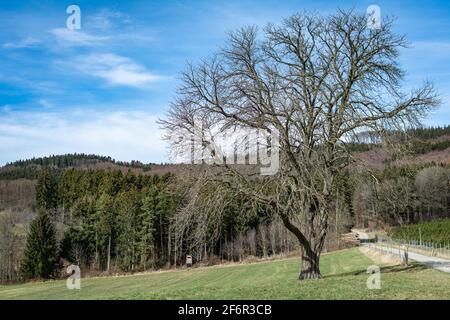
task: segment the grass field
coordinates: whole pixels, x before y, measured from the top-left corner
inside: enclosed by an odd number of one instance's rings
[[[178,271],[158,272],[132,276],[93,278],[82,279],[81,290],[67,290],[65,281],[53,281],[7,286],[0,286],[0,299],[450,299],[450,275],[414,264],[407,268],[396,266],[382,266],[382,288],[378,290],[368,290],[366,286],[367,277],[366,268],[374,263],[357,249],[352,249],[323,255],[321,262],[323,279],[316,281],[297,282],[299,259],[290,259],[257,263],[253,264],[221,266]]]

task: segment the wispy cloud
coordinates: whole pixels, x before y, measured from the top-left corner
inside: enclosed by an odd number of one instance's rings
[[[70,30],[66,28],[58,28],[50,30],[50,33],[54,35],[59,42],[68,46],[90,46],[97,45],[109,39],[109,36],[98,36],[94,35],[78,30]]]
[[[29,48],[34,47],[41,43],[41,41],[35,38],[31,37],[27,37],[17,42],[7,42],[2,45],[3,48],[8,49],[16,49]]]
[[[87,17],[86,24],[90,26],[90,28],[105,30],[113,28],[117,24],[127,24],[131,23],[131,18],[127,15],[122,12],[113,10],[106,8],[102,8],[96,13]]]
[[[73,65],[75,69],[86,74],[104,79],[111,85],[142,87],[150,83],[163,79],[163,77],[154,74],[145,69],[144,67],[129,58],[110,53],[104,54],[92,54],[78,57],[71,65]]]

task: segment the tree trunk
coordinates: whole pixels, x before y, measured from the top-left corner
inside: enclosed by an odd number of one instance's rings
[[[171,228],[169,224],[168,231],[168,242],[167,246],[168,254],[168,259],[167,261],[169,269],[171,266]]]
[[[320,271],[319,267],[320,253],[315,253],[315,252],[303,249],[302,251],[301,270],[299,277],[299,280],[318,279],[322,278],[321,277]]]
[[[299,276],[299,280],[316,279],[322,278],[321,277],[319,266],[320,254],[325,236],[326,233],[323,234],[320,241],[320,245],[312,248],[311,243],[300,230],[300,229],[291,223],[289,219],[285,216],[281,214],[281,218],[285,227],[295,235],[299,241],[302,248],[302,252],[301,271]]]
[[[109,274],[110,270],[110,266],[111,250],[111,234],[109,235],[108,244],[108,249],[107,266],[107,271]]]
[[[177,239],[174,235],[174,264],[176,270],[177,267]]]

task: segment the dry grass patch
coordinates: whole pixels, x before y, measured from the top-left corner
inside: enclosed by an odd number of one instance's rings
[[[384,252],[381,252],[372,248],[366,247],[359,247],[359,251],[363,253],[365,255],[370,259],[376,263],[382,264],[390,266],[398,265],[402,264],[402,262],[398,255],[388,253]]]

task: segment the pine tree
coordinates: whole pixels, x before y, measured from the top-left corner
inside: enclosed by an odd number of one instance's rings
[[[44,211],[41,211],[36,219],[31,222],[30,229],[27,239],[26,247],[24,253],[24,257],[21,268],[22,275],[26,278],[42,278],[47,279],[52,278],[56,275],[58,267],[57,247],[56,234],[55,228],[48,213]]]
[[[58,203],[58,184],[56,179],[54,175],[48,169],[44,169],[39,174],[37,183],[36,188],[36,199],[38,207],[49,210],[52,210],[56,208]]]
[[[134,188],[129,191],[121,193],[115,198],[117,207],[117,220],[119,225],[118,236],[118,242],[117,247],[119,254],[119,263],[121,268],[126,271],[135,271],[137,264],[136,266],[138,251],[138,232],[140,225],[139,221],[141,206],[141,201],[139,192]]]
[[[149,190],[147,195],[143,198],[141,210],[141,227],[138,234],[139,240],[139,248],[141,255],[141,260],[145,271],[147,268],[147,262],[150,256],[154,257],[154,253],[155,229],[155,222],[158,206],[160,200],[159,196],[158,191],[155,186],[151,186]],[[154,259],[152,263],[154,265],[155,263]]]
[[[96,206],[96,214],[98,218],[98,234],[99,232],[98,240],[101,250],[100,254],[104,261],[106,259],[106,269],[109,273],[110,268],[112,249],[114,238],[113,240],[115,229],[115,213],[113,207],[113,199],[108,194],[104,193],[99,197]]]

